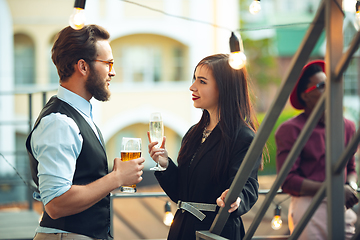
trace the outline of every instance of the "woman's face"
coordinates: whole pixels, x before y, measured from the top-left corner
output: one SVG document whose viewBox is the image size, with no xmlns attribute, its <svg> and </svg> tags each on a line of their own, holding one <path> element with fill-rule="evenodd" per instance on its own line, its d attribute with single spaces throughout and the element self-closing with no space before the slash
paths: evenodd
<svg viewBox="0 0 360 240">
<path fill-rule="evenodd" d="M 190 87 L 190 91 L 192 91 L 192 99 L 194 102 L 194 107 L 197 108 L 205 109 L 210 113 L 208 114 L 216 113 L 218 108 L 218 103 L 219 93 L 216 81 L 211 70 L 205 65 L 202 65 L 197 67 L 194 75 L 195 79 L 193 83 Z"/>
</svg>

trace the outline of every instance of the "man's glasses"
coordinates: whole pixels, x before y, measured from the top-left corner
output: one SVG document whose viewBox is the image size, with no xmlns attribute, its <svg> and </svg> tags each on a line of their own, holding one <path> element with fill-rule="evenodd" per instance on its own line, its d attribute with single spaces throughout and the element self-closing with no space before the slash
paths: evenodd
<svg viewBox="0 0 360 240">
<path fill-rule="evenodd" d="M 93 61 L 100 62 L 108 64 L 109 68 L 109 72 L 111 72 L 113 67 L 114 62 L 101 60 L 95 59 L 96 60 L 91 60 Z"/>
<path fill-rule="evenodd" d="M 325 82 L 321 82 L 309 88 L 304 91 L 306 93 L 313 91 L 314 89 L 323 90 L 325 87 Z"/>
</svg>

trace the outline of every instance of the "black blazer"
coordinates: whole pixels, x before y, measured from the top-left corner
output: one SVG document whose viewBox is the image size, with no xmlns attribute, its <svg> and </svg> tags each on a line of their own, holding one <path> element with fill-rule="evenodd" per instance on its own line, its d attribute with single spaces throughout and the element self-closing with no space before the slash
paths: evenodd
<svg viewBox="0 0 360 240">
<path fill-rule="evenodd" d="M 214 165 L 217 147 L 221 137 L 221 133 L 218 125 L 201 146 L 191 164 L 185 164 L 178 168 L 170 159 L 168 168 L 164 172 L 156 171 L 155 175 L 161 186 L 175 204 L 179 200 L 192 202 L 216 204 L 216 200 L 221 194 L 225 190 L 229 188 L 237 172 L 254 137 L 254 132 L 246 126 L 242 127 L 239 131 L 234 150 L 231 154 L 229 165 L 227 172 L 219 181 L 212 177 L 212 169 Z M 241 200 L 238 210 L 230 214 L 229 218 L 220 236 L 230 239 L 242 239 L 245 233 L 243 224 L 240 216 L 248 212 L 258 199 L 258 191 L 259 185 L 257 179 L 257 173 L 261 160 L 261 153 L 259 153 L 259 158 L 254 160 L 256 163 L 242 191 L 239 196 Z M 168 239 L 172 240 L 179 239 L 187 240 L 196 239 L 195 231 L 209 229 L 218 211 L 218 207 L 216 212 L 202 212 L 206 215 L 205 219 L 201 221 L 187 211 L 178 210 L 175 215 L 173 223 L 170 228 Z"/>
</svg>

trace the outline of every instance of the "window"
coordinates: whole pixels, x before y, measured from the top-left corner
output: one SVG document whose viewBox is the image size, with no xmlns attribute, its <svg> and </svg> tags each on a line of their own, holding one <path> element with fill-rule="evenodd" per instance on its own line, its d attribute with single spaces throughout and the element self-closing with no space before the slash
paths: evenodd
<svg viewBox="0 0 360 240">
<path fill-rule="evenodd" d="M 131 46 L 127 47 L 123 47 L 122 51 L 121 62 L 123 76 L 122 77 L 124 82 L 159 82 L 161 77 L 161 52 L 159 48 L 152 46 Z"/>
<path fill-rule="evenodd" d="M 49 83 L 53 84 L 54 83 L 58 83 L 59 81 L 59 76 L 57 72 L 57 69 L 53 62 L 51 58 L 51 50 L 55 41 L 56 36 L 53 36 L 50 42 L 49 43 L 49 64 Z"/>
<path fill-rule="evenodd" d="M 16 85 L 27 84 L 35 84 L 35 67 L 34 46 L 33 41 L 27 35 L 23 34 L 15 34 L 14 39 L 14 69 L 15 83 Z"/>
<path fill-rule="evenodd" d="M 152 34 L 134 34 L 115 39 L 111 41 L 111 45 L 114 57 L 114 67 L 116 75 L 113 79 L 113 83 L 150 83 L 165 82 L 184 81 L 187 71 L 186 64 L 188 56 L 187 47 L 183 44 L 173 39 L 164 36 Z"/>
<path fill-rule="evenodd" d="M 343 78 L 344 88 L 344 95 L 347 96 L 353 96 L 358 94 L 358 60 L 357 58 L 353 58 L 350 62 L 350 63 L 344 74 L 344 80 Z"/>
<path fill-rule="evenodd" d="M 173 79 L 176 81 L 179 81 L 184 80 L 184 75 L 183 77 L 184 71 L 184 53 L 183 49 L 179 47 L 175 47 L 173 52 L 174 58 L 174 75 Z"/>
</svg>

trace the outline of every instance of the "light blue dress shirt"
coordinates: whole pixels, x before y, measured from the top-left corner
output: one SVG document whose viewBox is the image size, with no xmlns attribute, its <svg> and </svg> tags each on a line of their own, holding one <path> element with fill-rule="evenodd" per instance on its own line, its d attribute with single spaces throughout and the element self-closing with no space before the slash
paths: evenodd
<svg viewBox="0 0 360 240">
<path fill-rule="evenodd" d="M 34 192 L 34 199 L 43 202 L 44 206 L 54 198 L 63 194 L 71 188 L 73 176 L 75 171 L 76 161 L 81 151 L 83 140 L 78 127 L 74 120 L 63 114 L 57 113 L 52 113 L 42 118 L 37 128 L 33 131 L 30 144 L 34 156 L 38 161 L 38 169 L 39 189 L 40 193 Z M 99 139 L 98 133 L 91 117 L 92 115 L 91 111 L 92 109 L 91 103 L 78 95 L 60 86 L 58 90 L 57 97 L 70 105 L 80 113 L 92 128 Z M 49 228 L 39 226 L 35 232 L 50 233 L 65 233 L 65 231 Z"/>
</svg>

